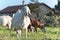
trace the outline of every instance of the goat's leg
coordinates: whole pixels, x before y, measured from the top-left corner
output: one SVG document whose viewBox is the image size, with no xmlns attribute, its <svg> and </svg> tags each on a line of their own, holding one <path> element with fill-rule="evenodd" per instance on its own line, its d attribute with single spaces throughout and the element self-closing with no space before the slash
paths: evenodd
<svg viewBox="0 0 60 40">
<path fill-rule="evenodd" d="M 32 25 L 30 29 L 32 32 L 33 34 L 34 31 L 34 27 Z"/>
<path fill-rule="evenodd" d="M 27 37 L 27 27 L 26 29 L 26 39 Z"/>
<path fill-rule="evenodd" d="M 21 30 L 17 30 L 16 33 L 17 33 L 17 37 L 20 37 L 21 39 Z"/>
<path fill-rule="evenodd" d="M 12 29 L 11 26 L 11 22 L 9 22 L 8 26 L 7 24 L 9 32 L 9 37 Z"/>
<path fill-rule="evenodd" d="M 30 32 L 30 26 L 28 26 L 28 32 Z"/>
<path fill-rule="evenodd" d="M 38 32 L 37 31 L 36 26 L 34 31 Z"/>
<path fill-rule="evenodd" d="M 9 29 L 9 37 L 11 33 L 11 29 Z"/>
</svg>

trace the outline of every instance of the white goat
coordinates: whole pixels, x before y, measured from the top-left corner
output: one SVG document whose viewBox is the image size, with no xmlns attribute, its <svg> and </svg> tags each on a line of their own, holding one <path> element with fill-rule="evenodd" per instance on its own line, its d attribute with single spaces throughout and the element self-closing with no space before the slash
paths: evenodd
<svg viewBox="0 0 60 40">
<path fill-rule="evenodd" d="M 30 10 L 28 6 L 24 6 L 21 11 L 22 12 L 16 12 L 15 16 L 12 18 L 12 22 L 10 31 L 8 32 L 10 32 L 12 28 L 17 29 L 16 32 L 17 30 L 17 37 L 19 37 L 19 34 L 21 38 L 21 29 L 26 29 L 26 39 L 27 37 L 27 27 L 28 27 L 30 23 L 30 19 L 28 15 L 28 14 L 32 14 L 30 12 Z"/>
<path fill-rule="evenodd" d="M 9 29 L 11 27 L 11 23 L 12 17 L 5 15 L 1 16 L 0 17 L 0 26 L 7 26 L 8 24 Z"/>
</svg>

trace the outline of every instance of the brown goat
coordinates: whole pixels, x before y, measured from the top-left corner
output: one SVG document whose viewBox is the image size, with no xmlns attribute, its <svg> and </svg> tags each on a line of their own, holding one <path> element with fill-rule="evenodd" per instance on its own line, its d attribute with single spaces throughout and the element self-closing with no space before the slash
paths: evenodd
<svg viewBox="0 0 60 40">
<path fill-rule="evenodd" d="M 31 30 L 31 26 L 35 27 L 34 28 L 34 31 L 37 31 L 37 28 L 40 28 L 43 32 L 47 32 L 45 30 L 44 23 L 43 25 L 40 21 L 33 19 L 35 18 L 30 18 L 30 22 L 32 23 L 28 26 L 28 31 Z"/>
</svg>

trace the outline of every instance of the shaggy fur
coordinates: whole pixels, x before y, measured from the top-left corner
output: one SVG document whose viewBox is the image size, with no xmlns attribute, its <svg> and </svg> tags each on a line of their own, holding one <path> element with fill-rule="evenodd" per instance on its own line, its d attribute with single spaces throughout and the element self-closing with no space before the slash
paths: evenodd
<svg viewBox="0 0 60 40">
<path fill-rule="evenodd" d="M 17 33 L 17 37 L 19 32 L 18 30 L 20 30 L 20 37 L 21 35 L 21 29 L 26 29 L 26 38 L 27 36 L 27 28 L 30 23 L 30 19 L 28 15 L 31 14 L 30 11 L 29 7 L 28 6 L 24 6 L 21 11 L 22 12 L 16 12 L 16 14 L 12 19 L 11 30 L 12 28 L 16 29 Z"/>
<path fill-rule="evenodd" d="M 1 16 L 0 17 L 0 26 L 8 26 L 10 29 L 12 17 L 5 15 Z"/>
</svg>

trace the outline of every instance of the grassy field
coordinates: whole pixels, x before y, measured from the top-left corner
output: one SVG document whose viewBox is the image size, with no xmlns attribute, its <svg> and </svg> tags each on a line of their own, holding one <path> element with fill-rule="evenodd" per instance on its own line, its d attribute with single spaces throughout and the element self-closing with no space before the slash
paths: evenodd
<svg viewBox="0 0 60 40">
<path fill-rule="evenodd" d="M 28 38 L 26 40 L 60 40 L 60 30 L 59 32 L 60 29 L 56 27 L 45 27 L 46 29 L 46 33 L 43 33 L 40 29 L 36 29 L 39 30 L 37 32 L 33 32 L 32 34 L 32 32 L 28 32 Z M 8 36 L 9 34 L 7 27 L 0 27 L 0 40 L 25 40 L 25 35 L 25 31 L 22 31 L 22 35 L 21 38 L 17 38 L 16 35 L 16 34 L 12 29 L 11 36 Z"/>
</svg>

